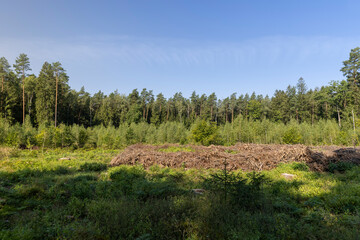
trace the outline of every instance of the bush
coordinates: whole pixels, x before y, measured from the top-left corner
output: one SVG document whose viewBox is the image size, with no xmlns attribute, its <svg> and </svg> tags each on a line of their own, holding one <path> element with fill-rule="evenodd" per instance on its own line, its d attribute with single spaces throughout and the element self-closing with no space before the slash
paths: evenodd
<svg viewBox="0 0 360 240">
<path fill-rule="evenodd" d="M 232 204 L 244 209 L 252 211 L 258 210 L 261 204 L 262 198 L 261 186 L 265 183 L 269 181 L 265 176 L 261 173 L 252 172 L 247 174 L 247 178 L 243 177 L 240 173 L 236 174 L 233 172 L 228 172 L 225 167 L 223 171 L 213 174 L 211 174 L 209 178 L 206 178 L 204 183 L 206 188 L 211 190 L 214 194 L 222 193 L 224 202 L 228 201 Z"/>
<path fill-rule="evenodd" d="M 110 179 L 119 184 L 119 187 L 124 194 L 128 194 L 132 193 L 133 188 L 133 184 L 134 184 L 138 181 L 143 181 L 145 178 L 146 173 L 144 169 L 140 166 L 131 167 L 125 166 L 119 166 L 121 167 L 114 168 L 110 173 Z"/>
<path fill-rule="evenodd" d="M 328 169 L 330 172 L 334 173 L 336 171 L 343 173 L 344 172 L 351 169 L 356 165 L 350 162 L 338 162 L 336 163 L 330 163 Z"/>
<path fill-rule="evenodd" d="M 206 122 L 205 120 L 202 120 L 195 123 L 193 128 L 191 132 L 192 133 L 191 137 L 196 143 L 200 143 L 203 145 L 207 146 L 211 144 L 219 144 L 220 141 L 218 133 L 218 129 L 215 123 Z"/>
<path fill-rule="evenodd" d="M 348 132 L 344 131 L 340 131 L 338 135 L 336 137 L 336 141 L 335 139 L 336 144 L 340 145 L 344 145 L 344 146 L 352 144 L 351 143 L 351 139 L 352 139 L 350 134 Z"/>
<path fill-rule="evenodd" d="M 79 169 L 81 171 L 103 171 L 107 169 L 107 165 L 103 163 L 95 162 L 90 162 L 92 163 L 85 162 L 87 163 L 82 164 Z"/>
<path fill-rule="evenodd" d="M 75 142 L 73 144 L 74 147 L 79 148 L 83 148 L 86 143 L 88 139 L 88 135 L 86 129 L 82 126 L 80 126 L 74 125 L 72 129 L 73 135 L 74 137 L 75 135 Z"/>
<path fill-rule="evenodd" d="M 8 133 L 5 141 L 7 146 L 18 147 L 21 141 L 20 140 L 20 128 L 13 126 Z"/>
<path fill-rule="evenodd" d="M 302 139 L 302 137 L 300 133 L 297 128 L 293 127 L 292 127 L 285 131 L 285 132 L 282 138 L 283 142 L 283 143 L 288 144 L 297 144 L 301 143 Z"/>
</svg>

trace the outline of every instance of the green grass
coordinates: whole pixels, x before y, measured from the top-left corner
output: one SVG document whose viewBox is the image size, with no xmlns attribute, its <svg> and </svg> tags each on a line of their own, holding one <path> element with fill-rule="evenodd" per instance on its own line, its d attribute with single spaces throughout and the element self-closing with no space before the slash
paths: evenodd
<svg viewBox="0 0 360 240">
<path fill-rule="evenodd" d="M 195 150 L 190 147 L 179 147 L 169 146 L 171 147 L 164 148 L 160 148 L 158 151 L 167 153 L 174 152 L 195 152 L 193 151 Z"/>
<path fill-rule="evenodd" d="M 227 149 L 226 148 L 225 152 L 231 154 L 238 154 L 239 152 L 235 150 Z"/>
<path fill-rule="evenodd" d="M 345 168 L 344 172 L 326 173 L 311 172 L 303 163 L 282 164 L 271 171 L 265 171 L 258 176 L 239 171 L 230 174 L 227 178 L 227 186 L 215 176 L 224 177 L 219 170 L 190 170 L 163 168 L 153 165 L 148 171 L 139 166 L 127 166 L 109 167 L 108 163 L 120 150 L 70 150 L 59 149 L 42 151 L 32 150 L 2 149 L 0 164 L 0 239 L 357 239 L 360 234 L 360 167 Z M 203 188 L 207 191 L 202 195 L 194 195 L 190 189 Z M 280 173 L 289 173 L 297 175 L 293 180 L 285 180 Z M 65 157 L 71 160 L 58 160 Z"/>
</svg>

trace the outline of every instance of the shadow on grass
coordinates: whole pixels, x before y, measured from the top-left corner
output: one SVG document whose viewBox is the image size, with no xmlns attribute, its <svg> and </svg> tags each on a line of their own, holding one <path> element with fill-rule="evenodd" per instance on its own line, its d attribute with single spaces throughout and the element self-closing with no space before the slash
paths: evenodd
<svg viewBox="0 0 360 240">
<path fill-rule="evenodd" d="M 260 183 L 257 187 L 253 187 L 250 179 L 242 175 L 243 183 L 234 184 L 235 188 L 224 198 L 221 188 L 210 188 L 194 170 L 192 173 L 181 170 L 154 168 L 148 172 L 139 166 L 123 166 L 107 169 L 99 169 L 95 165 L 84 171 L 60 167 L 53 170 L 42 171 L 27 169 L 11 173 L 0 172 L 0 222 L 0 239 L 7 239 L 356 239 L 359 235 L 359 207 L 356 170 L 348 176 L 337 174 L 331 174 L 334 183 L 327 192 L 306 197 L 299 193 L 307 183 L 301 180 L 288 181 L 280 179 Z M 326 178 L 324 174 L 306 172 L 308 177 L 320 181 Z M 194 195 L 190 189 L 200 187 L 208 189 L 203 195 Z"/>
</svg>

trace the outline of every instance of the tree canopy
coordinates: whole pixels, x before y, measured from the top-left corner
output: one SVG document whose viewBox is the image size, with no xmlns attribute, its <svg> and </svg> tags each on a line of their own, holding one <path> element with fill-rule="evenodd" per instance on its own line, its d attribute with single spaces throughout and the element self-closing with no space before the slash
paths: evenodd
<svg viewBox="0 0 360 240">
<path fill-rule="evenodd" d="M 341 69 L 344 75 L 345 80 L 331 81 L 328 85 L 313 89 L 308 89 L 304 78 L 300 77 L 296 86 L 289 86 L 283 90 L 276 90 L 273 96 L 263 96 L 254 92 L 250 95 L 234 93 L 223 99 L 219 99 L 214 92 L 208 96 L 194 91 L 189 98 L 184 97 L 182 93 L 178 92 L 166 99 L 162 93 L 154 95 L 153 91 L 145 88 L 141 90 L 135 89 L 128 95 L 120 94 L 117 90 L 107 95 L 100 91 L 92 95 L 86 91 L 84 87 L 77 91 L 70 88 L 66 71 L 60 62 L 51 63 L 45 62 L 38 76 L 34 74 L 29 75 L 30 67 L 30 61 L 26 54 L 20 54 L 12 68 L 5 57 L 0 58 L 1 95 L 0 100 L 1 104 L 0 111 L 1 116 L 14 123 L 24 121 L 27 114 L 32 124 L 39 125 L 46 123 L 56 122 L 56 124 L 79 124 L 87 127 L 101 124 L 118 126 L 123 123 L 127 124 L 145 122 L 158 126 L 164 122 L 177 121 L 189 126 L 198 119 L 214 122 L 218 125 L 229 123 L 234 124 L 235 119 L 239 116 L 244 119 L 261 120 L 267 119 L 273 122 L 289 123 L 293 118 L 299 123 L 304 122 L 313 123 L 322 119 L 335 119 L 341 127 L 341 122 L 348 120 L 353 110 L 356 116 L 360 116 L 360 48 L 353 48 L 349 55 L 349 59 L 345 60 Z"/>
</svg>

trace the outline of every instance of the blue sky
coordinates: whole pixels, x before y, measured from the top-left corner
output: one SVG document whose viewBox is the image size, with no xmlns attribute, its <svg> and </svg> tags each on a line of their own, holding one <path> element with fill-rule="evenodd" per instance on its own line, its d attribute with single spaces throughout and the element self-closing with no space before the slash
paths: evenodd
<svg viewBox="0 0 360 240">
<path fill-rule="evenodd" d="M 180 90 L 186 98 L 193 92 L 209 94 L 215 92 L 220 99 L 236 92 L 240 94 L 256 92 L 260 94 L 272 96 L 276 89 L 285 89 L 289 84 L 294 86 L 299 78 L 303 77 L 310 88 L 324 85 L 333 80 L 339 80 L 343 78 L 339 70 L 342 66 L 342 61 L 347 60 L 350 49 L 360 46 L 360 35 L 356 21 L 360 7 L 360 1 L 305 0 L 281 1 L 256 0 L 252 1 L 171 0 L 163 1 L 154 0 L 132 1 L 35 1 L 2 0 L 0 19 L 0 56 L 5 56 L 12 64 L 20 53 L 28 53 L 33 71 L 37 76 L 44 61 L 52 62 L 60 61 L 70 77 L 69 85 L 78 91 L 83 85 L 88 92 L 94 93 L 100 90 L 107 94 L 117 89 L 121 93 L 128 94 L 135 88 L 153 89 L 155 94 L 162 92 L 167 98 Z"/>
</svg>

